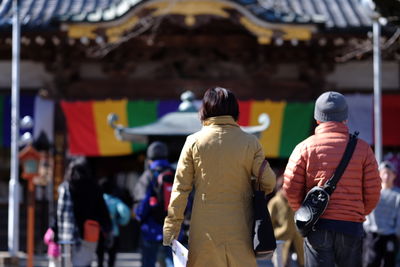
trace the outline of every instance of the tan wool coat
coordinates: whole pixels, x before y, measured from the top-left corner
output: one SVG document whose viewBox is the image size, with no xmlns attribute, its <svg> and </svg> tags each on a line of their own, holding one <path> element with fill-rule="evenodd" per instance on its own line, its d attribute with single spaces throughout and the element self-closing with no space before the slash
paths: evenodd
<svg viewBox="0 0 400 267">
<path fill-rule="evenodd" d="M 190 225 L 188 266 L 222 267 L 227 266 L 249 267 L 256 266 L 256 262 L 252 247 L 251 233 L 252 229 L 252 196 L 251 177 L 256 176 L 265 157 L 261 145 L 255 136 L 243 132 L 231 116 L 220 116 L 210 118 L 204 121 L 202 130 L 188 137 L 181 153 L 178 163 L 168 213 L 164 225 L 164 244 L 169 244 L 179 233 L 189 193 L 195 188 L 195 194 Z M 267 193 L 272 191 L 276 182 L 274 173 L 268 164 L 261 178 L 261 189 Z"/>
</svg>

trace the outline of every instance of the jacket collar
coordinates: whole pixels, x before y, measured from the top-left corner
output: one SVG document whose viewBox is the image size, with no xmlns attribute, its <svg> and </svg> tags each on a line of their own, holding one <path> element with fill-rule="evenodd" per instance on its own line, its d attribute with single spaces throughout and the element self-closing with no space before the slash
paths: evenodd
<svg viewBox="0 0 400 267">
<path fill-rule="evenodd" d="M 315 134 L 326 133 L 331 132 L 344 133 L 348 133 L 349 131 L 349 130 L 346 124 L 339 122 L 335 122 L 332 121 L 328 122 L 324 122 L 318 125 L 315 130 Z"/>
<path fill-rule="evenodd" d="M 206 119 L 203 123 L 204 126 L 217 125 L 229 125 L 238 126 L 238 124 L 234 121 L 233 117 L 228 115 L 224 115 L 224 116 L 211 117 Z"/>
</svg>

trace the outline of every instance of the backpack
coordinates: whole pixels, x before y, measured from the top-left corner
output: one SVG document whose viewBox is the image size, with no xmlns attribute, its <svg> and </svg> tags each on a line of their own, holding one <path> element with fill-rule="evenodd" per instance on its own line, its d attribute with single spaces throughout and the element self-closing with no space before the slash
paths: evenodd
<svg viewBox="0 0 400 267">
<path fill-rule="evenodd" d="M 149 200 L 150 210 L 150 216 L 155 219 L 157 223 L 163 224 L 164 220 L 167 215 L 168 207 L 170 200 L 171 196 L 172 188 L 175 172 L 172 168 L 169 167 L 167 168 L 151 170 L 153 176 L 151 181 L 149 184 L 149 190 L 150 196 Z"/>
<path fill-rule="evenodd" d="M 118 224 L 123 226 L 128 224 L 130 220 L 131 216 L 131 212 L 128 206 L 122 201 L 118 198 L 117 197 L 117 202 L 116 209 L 117 213 L 116 214 L 116 220 Z"/>
</svg>

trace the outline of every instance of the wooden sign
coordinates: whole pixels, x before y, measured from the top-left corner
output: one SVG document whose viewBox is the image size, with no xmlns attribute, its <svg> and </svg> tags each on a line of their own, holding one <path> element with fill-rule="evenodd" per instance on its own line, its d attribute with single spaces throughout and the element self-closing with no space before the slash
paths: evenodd
<svg viewBox="0 0 400 267">
<path fill-rule="evenodd" d="M 22 178 L 29 179 L 31 179 L 39 174 L 39 162 L 41 157 L 39 152 L 31 145 L 27 145 L 19 154 L 19 156 L 21 163 L 23 167 Z"/>
</svg>

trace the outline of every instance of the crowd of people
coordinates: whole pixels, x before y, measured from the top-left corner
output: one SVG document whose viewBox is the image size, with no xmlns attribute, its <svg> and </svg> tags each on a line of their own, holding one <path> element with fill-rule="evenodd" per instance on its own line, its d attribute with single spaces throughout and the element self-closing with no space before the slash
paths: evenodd
<svg viewBox="0 0 400 267">
<path fill-rule="evenodd" d="M 399 248 L 400 228 L 400 190 L 394 184 L 398 171 L 389 160 L 378 164 L 371 148 L 365 141 L 359 138 L 350 161 L 329 200 L 329 204 L 310 233 L 303 237 L 297 231 L 294 221 L 294 212 L 299 209 L 307 193 L 315 186 L 322 187 L 335 171 L 344 153 L 350 134 L 347 125 L 348 107 L 344 96 L 336 92 L 325 92 L 316 100 L 314 116 L 317 124 L 315 133 L 295 147 L 281 176 L 277 179 L 274 171 L 266 160 L 264 150 L 256 137 L 243 131 L 238 125 L 239 107 L 237 99 L 231 91 L 219 86 L 205 91 L 199 116 L 204 128 L 187 137 L 175 169 L 168 160 L 168 149 L 165 143 L 157 142 L 150 144 L 147 150 L 146 168 L 136 184 L 134 192 L 134 204 L 131 208 L 112 193 L 112 182 L 108 179 L 97 181 L 84 158 L 73 159 L 66 170 L 65 181 L 60 185 L 56 218 L 44 238 L 49 247 L 49 266 L 90 266 L 96 254 L 98 266 L 104 266 L 104 253 L 108 254 L 107 266 L 114 266 L 119 240 L 119 227 L 134 219 L 140 222 L 142 267 L 154 267 L 158 259 L 165 267 L 173 266 L 171 246 L 173 240 L 188 240 L 189 252 L 187 266 L 258 266 L 251 242 L 252 224 L 252 177 L 259 177 L 260 188 L 267 194 L 274 193 L 265 209 L 269 211 L 277 240 L 283 240 L 282 259 L 285 267 L 296 261 L 296 266 L 372 266 L 395 266 Z M 266 164 L 266 168 L 259 174 L 260 167 Z"/>
</svg>

